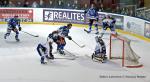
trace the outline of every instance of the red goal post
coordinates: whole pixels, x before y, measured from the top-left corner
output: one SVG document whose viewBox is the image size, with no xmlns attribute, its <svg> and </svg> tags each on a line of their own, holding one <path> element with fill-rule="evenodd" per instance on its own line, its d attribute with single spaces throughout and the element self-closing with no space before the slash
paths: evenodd
<svg viewBox="0 0 150 82">
<path fill-rule="evenodd" d="M 111 34 L 110 37 L 110 48 L 109 59 L 121 59 L 122 68 L 123 67 L 134 68 L 138 68 L 143 66 L 143 65 L 139 63 L 139 61 L 140 57 L 135 53 L 131 47 L 130 42 L 132 41 L 127 38 L 119 35 L 117 35 Z"/>
</svg>

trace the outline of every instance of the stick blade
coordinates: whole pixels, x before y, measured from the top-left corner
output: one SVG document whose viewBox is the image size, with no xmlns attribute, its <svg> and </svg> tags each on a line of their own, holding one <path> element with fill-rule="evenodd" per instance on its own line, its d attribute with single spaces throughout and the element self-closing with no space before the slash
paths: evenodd
<svg viewBox="0 0 150 82">
<path fill-rule="evenodd" d="M 35 35 L 35 37 L 39 37 L 39 35 Z"/>
<path fill-rule="evenodd" d="M 82 45 L 81 48 L 84 48 L 85 46 L 86 45 Z"/>
</svg>

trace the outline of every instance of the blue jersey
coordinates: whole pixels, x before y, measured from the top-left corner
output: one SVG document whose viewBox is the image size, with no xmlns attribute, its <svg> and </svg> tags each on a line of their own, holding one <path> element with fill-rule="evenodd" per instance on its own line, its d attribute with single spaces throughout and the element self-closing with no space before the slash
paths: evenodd
<svg viewBox="0 0 150 82">
<path fill-rule="evenodd" d="M 11 18 L 8 22 L 8 26 L 12 28 L 15 28 L 16 26 L 20 27 L 20 20 L 15 18 Z"/>
<path fill-rule="evenodd" d="M 98 18 L 98 13 L 96 9 L 94 8 L 90 8 L 87 12 L 88 15 L 90 19 L 94 19 Z"/>
<path fill-rule="evenodd" d="M 56 31 L 54 31 L 47 36 L 51 39 L 53 39 L 54 43 L 55 42 L 59 39 L 58 32 Z"/>
<path fill-rule="evenodd" d="M 58 29 L 59 33 L 59 35 L 64 37 L 68 36 L 69 32 L 69 28 L 67 26 L 63 26 Z"/>
</svg>

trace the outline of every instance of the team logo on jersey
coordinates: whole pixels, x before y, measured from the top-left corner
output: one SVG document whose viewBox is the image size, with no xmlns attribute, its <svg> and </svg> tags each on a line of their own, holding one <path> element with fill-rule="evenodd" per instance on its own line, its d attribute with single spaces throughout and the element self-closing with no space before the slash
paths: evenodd
<svg viewBox="0 0 150 82">
<path fill-rule="evenodd" d="M 44 14 L 44 20 L 48 21 L 52 21 L 53 19 L 53 11 L 45 11 Z"/>
</svg>

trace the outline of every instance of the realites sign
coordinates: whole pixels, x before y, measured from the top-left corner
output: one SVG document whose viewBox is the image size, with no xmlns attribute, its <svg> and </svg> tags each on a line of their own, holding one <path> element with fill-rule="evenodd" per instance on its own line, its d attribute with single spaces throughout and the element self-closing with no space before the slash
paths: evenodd
<svg viewBox="0 0 150 82">
<path fill-rule="evenodd" d="M 51 21 L 58 22 L 67 22 L 80 23 L 84 23 L 84 21 L 83 21 L 85 18 L 85 16 L 83 12 L 76 11 L 72 11 L 58 10 L 43 10 L 43 21 L 46 22 L 53 22 Z"/>
<path fill-rule="evenodd" d="M 33 10 L 31 9 L 0 9 L 0 21 L 7 21 L 7 19 L 11 18 L 17 15 L 18 17 L 19 15 L 20 20 L 23 22 L 32 22 L 33 20 Z"/>
</svg>

